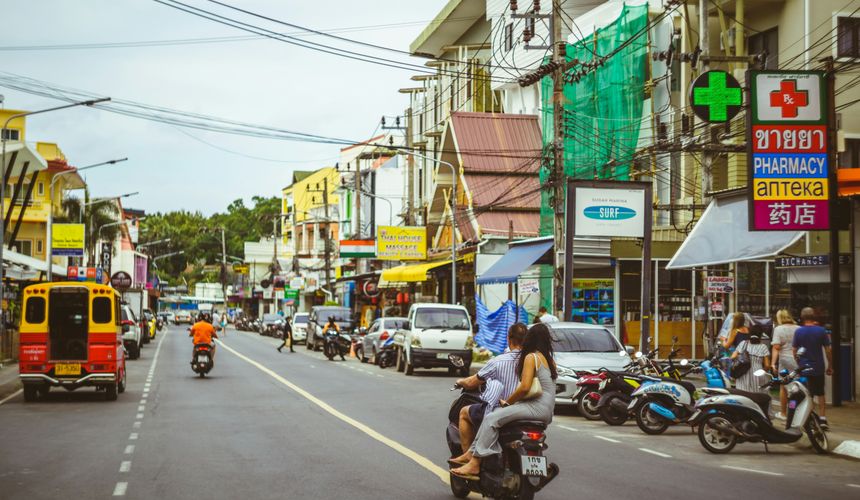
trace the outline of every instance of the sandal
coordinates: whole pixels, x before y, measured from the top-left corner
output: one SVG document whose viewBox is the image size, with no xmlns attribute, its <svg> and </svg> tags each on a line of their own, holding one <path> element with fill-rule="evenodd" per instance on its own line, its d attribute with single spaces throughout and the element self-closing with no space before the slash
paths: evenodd
<svg viewBox="0 0 860 500">
<path fill-rule="evenodd" d="M 449 472 L 453 475 L 458 477 L 462 479 L 473 481 L 478 481 L 480 480 L 479 476 L 471 474 L 459 473 L 454 471 L 456 470 L 452 469 Z"/>
<path fill-rule="evenodd" d="M 467 464 L 468 462 L 469 461 L 461 462 L 454 459 L 448 459 L 447 461 L 449 465 L 453 468 L 456 468 Z"/>
</svg>

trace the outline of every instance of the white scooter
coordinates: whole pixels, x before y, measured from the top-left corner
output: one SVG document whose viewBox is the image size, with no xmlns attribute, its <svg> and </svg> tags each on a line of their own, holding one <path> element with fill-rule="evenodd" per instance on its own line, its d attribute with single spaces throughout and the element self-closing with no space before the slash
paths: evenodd
<svg viewBox="0 0 860 500">
<path fill-rule="evenodd" d="M 695 410 L 688 423 L 699 427 L 698 432 L 699 439 L 704 448 L 715 454 L 729 453 L 738 442 L 762 442 L 767 450 L 768 443 L 792 443 L 798 441 L 805 432 L 817 453 L 822 454 L 829 452 L 828 438 L 821 426 L 818 415 L 813 411 L 814 400 L 805 383 L 805 375 L 812 370 L 799 368 L 793 372 L 783 371 L 762 387 L 785 385 L 788 396 L 788 407 L 785 430 L 778 429 L 768 416 L 771 397 L 765 393 L 752 393 L 736 390 L 728 391 L 724 389 L 712 390 L 705 389 L 711 396 L 699 400 L 695 406 Z M 757 370 L 753 375 L 762 376 L 767 373 L 763 370 Z"/>
</svg>

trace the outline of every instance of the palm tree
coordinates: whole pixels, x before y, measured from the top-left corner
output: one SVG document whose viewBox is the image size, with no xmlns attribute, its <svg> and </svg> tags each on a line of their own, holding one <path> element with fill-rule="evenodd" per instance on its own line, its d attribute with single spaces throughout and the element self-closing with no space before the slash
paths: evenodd
<svg viewBox="0 0 860 500">
<path fill-rule="evenodd" d="M 95 262 L 99 233 L 99 229 L 106 225 L 119 221 L 121 216 L 118 204 L 114 202 L 108 202 L 86 205 L 90 202 L 89 191 L 85 188 L 83 200 L 77 197 L 66 197 L 62 203 L 63 213 L 54 218 L 59 222 L 76 223 L 81 220 L 85 225 L 85 249 L 90 262 Z M 116 238 L 120 231 L 120 225 L 114 225 L 103 229 L 100 234 L 106 241 L 111 242 Z"/>
</svg>

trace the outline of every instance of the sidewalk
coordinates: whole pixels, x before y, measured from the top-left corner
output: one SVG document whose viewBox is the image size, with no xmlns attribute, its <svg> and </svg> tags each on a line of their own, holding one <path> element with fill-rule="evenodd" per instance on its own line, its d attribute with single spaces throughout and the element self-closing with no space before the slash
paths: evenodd
<svg viewBox="0 0 860 500">
<path fill-rule="evenodd" d="M 3 361 L 0 361 L 0 400 L 15 392 L 21 388 L 21 384 L 18 377 L 19 373 L 17 362 L 12 360 L 7 360 Z"/>
<path fill-rule="evenodd" d="M 828 406 L 826 416 L 831 430 L 827 433 L 830 441 L 830 447 L 833 453 L 856 459 L 860 459 L 860 403 L 854 402 L 846 402 L 840 407 L 836 407 Z"/>
</svg>

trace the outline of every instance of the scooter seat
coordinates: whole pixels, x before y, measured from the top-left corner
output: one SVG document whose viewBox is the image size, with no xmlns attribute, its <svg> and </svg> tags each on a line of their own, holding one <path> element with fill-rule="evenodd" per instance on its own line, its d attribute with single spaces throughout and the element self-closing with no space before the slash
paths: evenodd
<svg viewBox="0 0 860 500">
<path fill-rule="evenodd" d="M 768 415 L 771 399 L 770 395 L 765 393 L 759 393 L 744 391 L 736 389 L 729 389 L 730 393 L 748 398 L 757 404 L 765 415 Z"/>
<path fill-rule="evenodd" d="M 515 420 L 504 425 L 500 430 L 510 430 L 516 427 L 537 427 L 543 430 L 548 426 L 545 422 L 537 420 Z"/>
</svg>

